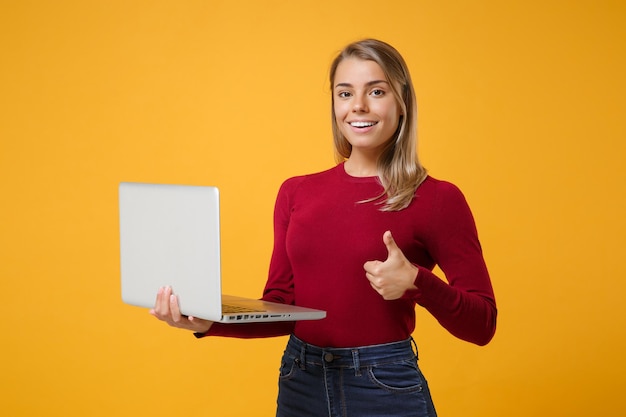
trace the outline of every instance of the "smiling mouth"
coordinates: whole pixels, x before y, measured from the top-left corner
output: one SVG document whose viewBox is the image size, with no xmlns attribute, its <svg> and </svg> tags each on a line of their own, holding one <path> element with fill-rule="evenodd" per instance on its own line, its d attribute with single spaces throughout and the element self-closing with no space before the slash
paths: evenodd
<svg viewBox="0 0 626 417">
<path fill-rule="evenodd" d="M 349 124 L 353 127 L 360 128 L 364 128 L 373 126 L 377 124 L 377 122 L 365 122 L 358 121 L 354 122 L 350 122 Z"/>
</svg>

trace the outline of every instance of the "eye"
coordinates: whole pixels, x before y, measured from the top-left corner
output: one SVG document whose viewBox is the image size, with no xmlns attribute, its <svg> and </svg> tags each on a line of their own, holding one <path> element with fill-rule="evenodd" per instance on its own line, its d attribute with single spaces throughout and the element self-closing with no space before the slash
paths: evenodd
<svg viewBox="0 0 626 417">
<path fill-rule="evenodd" d="M 340 98 L 347 98 L 351 96 L 350 92 L 346 91 L 341 91 L 336 95 Z"/>
<path fill-rule="evenodd" d="M 383 96 L 385 93 L 385 91 L 381 89 L 375 89 L 370 93 L 374 96 Z"/>
</svg>

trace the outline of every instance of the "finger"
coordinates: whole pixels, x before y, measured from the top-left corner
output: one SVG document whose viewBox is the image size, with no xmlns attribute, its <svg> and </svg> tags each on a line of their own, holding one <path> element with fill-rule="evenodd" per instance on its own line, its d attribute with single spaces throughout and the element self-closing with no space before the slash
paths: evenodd
<svg viewBox="0 0 626 417">
<path fill-rule="evenodd" d="M 395 241 L 395 240 L 392 235 L 391 231 L 386 231 L 383 235 L 383 241 L 387 249 L 388 253 L 389 257 L 390 256 L 396 253 L 400 250 Z"/>
<path fill-rule="evenodd" d="M 371 270 L 371 266 L 374 261 L 368 261 L 364 263 L 363 268 L 365 271 L 367 276 L 367 274 Z"/>
<path fill-rule="evenodd" d="M 366 274 L 366 276 L 371 286 L 378 291 L 380 289 L 379 282 L 375 277 L 369 274 Z"/>
<path fill-rule="evenodd" d="M 201 327 L 202 323 L 202 319 L 197 319 L 197 318 L 192 316 L 188 316 L 187 318 L 188 322 L 192 329 L 198 329 Z"/>
<path fill-rule="evenodd" d="M 162 291 L 162 287 L 159 287 L 157 294 L 155 298 L 155 302 L 153 308 L 150 309 L 150 314 L 156 317 L 158 317 L 158 313 L 157 312 L 158 308 L 157 308 L 159 303 L 160 295 Z"/>
<path fill-rule="evenodd" d="M 178 300 L 178 297 L 174 294 L 170 294 L 169 301 L 169 309 L 171 318 L 175 323 L 179 323 L 183 317 L 183 316 L 180 311 Z"/>
<path fill-rule="evenodd" d="M 363 266 L 363 267 L 367 274 L 370 274 L 374 275 L 378 273 L 379 266 L 383 263 L 380 261 L 376 260 L 374 261 L 367 261 Z"/>
<path fill-rule="evenodd" d="M 166 289 L 165 287 L 160 287 L 157 293 L 157 295 L 154 308 L 153 307 L 154 314 L 156 317 L 162 319 L 165 314 L 167 313 L 167 309 L 165 305 L 164 300 Z"/>
</svg>

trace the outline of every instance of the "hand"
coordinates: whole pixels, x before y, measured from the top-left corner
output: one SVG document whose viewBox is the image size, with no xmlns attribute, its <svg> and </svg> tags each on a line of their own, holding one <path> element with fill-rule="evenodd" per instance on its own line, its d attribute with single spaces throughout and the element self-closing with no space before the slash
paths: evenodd
<svg viewBox="0 0 626 417">
<path fill-rule="evenodd" d="M 182 315 L 179 308 L 178 299 L 176 295 L 172 293 L 172 287 L 161 287 L 158 291 L 155 306 L 149 313 L 156 318 L 169 324 L 170 326 L 189 330 L 200 333 L 206 333 L 210 328 L 213 322 L 189 316 Z"/>
<path fill-rule="evenodd" d="M 393 300 L 401 298 L 408 289 L 418 289 L 414 284 L 418 271 L 417 267 L 409 262 L 401 250 L 395 242 L 390 231 L 386 231 L 383 235 L 383 240 L 388 252 L 388 258 L 384 261 L 369 261 L 364 264 L 366 275 L 373 289 L 377 291 L 385 300 Z"/>
</svg>

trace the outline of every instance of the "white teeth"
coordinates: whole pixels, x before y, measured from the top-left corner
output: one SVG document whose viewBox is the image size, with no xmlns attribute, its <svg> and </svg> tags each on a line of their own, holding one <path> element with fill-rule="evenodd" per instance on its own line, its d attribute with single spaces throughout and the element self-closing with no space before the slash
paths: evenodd
<svg viewBox="0 0 626 417">
<path fill-rule="evenodd" d="M 354 127 L 367 127 L 372 126 L 376 124 L 375 122 L 351 122 L 350 125 Z"/>
</svg>

